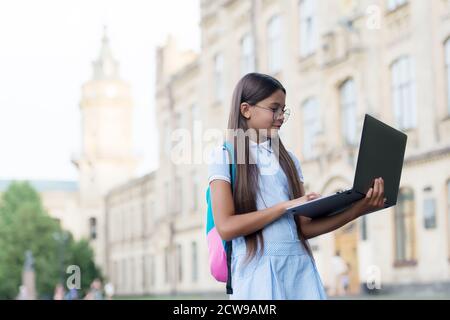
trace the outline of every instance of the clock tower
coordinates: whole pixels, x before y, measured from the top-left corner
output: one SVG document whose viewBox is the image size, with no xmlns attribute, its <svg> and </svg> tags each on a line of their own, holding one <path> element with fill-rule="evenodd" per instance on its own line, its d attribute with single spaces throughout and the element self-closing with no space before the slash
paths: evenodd
<svg viewBox="0 0 450 320">
<path fill-rule="evenodd" d="M 78 159 L 72 160 L 79 172 L 79 181 L 82 233 L 90 242 L 95 251 L 96 263 L 103 268 L 105 267 L 105 246 L 106 242 L 105 227 L 104 196 L 114 187 L 132 178 L 137 166 L 137 159 L 133 153 L 132 138 L 132 124 L 133 108 L 129 85 L 119 78 L 119 63 L 113 57 L 105 27 L 99 56 L 93 63 L 93 77 L 82 86 L 82 95 L 80 105 L 82 131 L 81 153 Z"/>
</svg>

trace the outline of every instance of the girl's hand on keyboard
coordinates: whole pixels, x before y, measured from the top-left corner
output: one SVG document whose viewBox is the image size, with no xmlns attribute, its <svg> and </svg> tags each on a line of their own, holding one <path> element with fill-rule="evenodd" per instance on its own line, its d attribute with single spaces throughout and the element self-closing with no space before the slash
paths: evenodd
<svg viewBox="0 0 450 320">
<path fill-rule="evenodd" d="M 291 207 L 298 206 L 307 202 L 321 197 L 321 195 L 317 193 L 313 192 L 310 192 L 303 196 L 292 200 L 287 201 L 284 203 L 286 209 Z"/>
</svg>

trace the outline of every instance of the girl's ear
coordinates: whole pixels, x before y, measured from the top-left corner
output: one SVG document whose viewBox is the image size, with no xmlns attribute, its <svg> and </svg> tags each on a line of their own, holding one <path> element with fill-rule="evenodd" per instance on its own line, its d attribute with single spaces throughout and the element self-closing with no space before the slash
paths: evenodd
<svg viewBox="0 0 450 320">
<path fill-rule="evenodd" d="M 244 118 L 249 119 L 250 119 L 251 114 L 250 109 L 250 105 L 248 103 L 244 102 L 245 103 L 241 103 L 240 107 L 240 111 Z"/>
</svg>

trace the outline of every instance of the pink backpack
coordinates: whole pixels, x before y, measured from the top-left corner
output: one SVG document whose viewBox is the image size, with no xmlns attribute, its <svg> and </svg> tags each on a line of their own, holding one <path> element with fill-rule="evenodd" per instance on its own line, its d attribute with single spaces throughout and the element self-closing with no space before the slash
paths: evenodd
<svg viewBox="0 0 450 320">
<path fill-rule="evenodd" d="M 206 227 L 207 240 L 209 255 L 209 264 L 211 273 L 216 280 L 222 282 L 226 282 L 227 294 L 233 294 L 231 283 L 231 265 L 232 241 L 225 241 L 220 238 L 215 225 L 210 194 L 210 189 L 208 185 L 206 193 L 207 208 Z M 235 166 L 232 161 L 230 161 L 231 183 L 232 187 L 234 185 L 235 175 Z M 233 146 L 226 142 L 225 141 L 224 145 L 231 159 L 234 159 L 233 154 Z"/>
</svg>

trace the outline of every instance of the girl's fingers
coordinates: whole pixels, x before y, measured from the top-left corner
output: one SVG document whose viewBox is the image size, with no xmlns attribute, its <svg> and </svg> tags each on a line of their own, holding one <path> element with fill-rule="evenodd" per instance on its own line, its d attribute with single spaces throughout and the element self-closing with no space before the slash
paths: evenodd
<svg viewBox="0 0 450 320">
<path fill-rule="evenodd" d="M 307 200 L 311 200 L 315 198 L 315 194 L 314 193 L 310 193 L 308 194 L 307 195 Z"/>
<path fill-rule="evenodd" d="M 381 180 L 382 179 L 378 178 L 375 183 L 374 201 L 374 205 L 377 205 L 380 200 L 381 197 L 382 199 L 382 191 Z"/>
<path fill-rule="evenodd" d="M 369 199 L 372 197 L 373 189 L 374 188 L 370 188 L 366 195 L 366 198 Z"/>
<path fill-rule="evenodd" d="M 320 197 L 320 195 L 314 192 L 312 192 L 308 194 L 308 198 L 314 199 Z"/>
<path fill-rule="evenodd" d="M 380 199 L 378 199 L 376 203 L 376 207 L 380 207 L 382 203 L 382 198 Z"/>
<path fill-rule="evenodd" d="M 380 183 L 379 179 L 376 179 L 374 185 L 374 189 L 373 196 L 371 201 L 371 205 L 372 207 L 376 206 L 379 198 L 380 188 Z"/>
<path fill-rule="evenodd" d="M 377 183 L 375 179 L 374 185 L 371 189 L 371 191 L 368 203 L 369 206 L 373 205 L 374 202 L 376 197 L 376 193 Z"/>
<path fill-rule="evenodd" d="M 379 196 L 379 202 L 381 203 L 385 202 L 383 201 L 384 195 L 384 182 L 382 178 L 380 178 L 379 187 L 380 185 Z"/>
<path fill-rule="evenodd" d="M 375 180 L 374 189 L 374 197 L 376 200 L 379 194 L 379 187 L 380 189 L 379 179 L 377 179 Z"/>
<path fill-rule="evenodd" d="M 376 192 L 375 196 L 373 200 L 373 205 L 378 208 L 380 208 L 384 206 L 385 199 L 387 199 L 384 196 L 384 182 L 382 178 L 381 177 L 378 179 L 376 179 L 375 186 Z"/>
<path fill-rule="evenodd" d="M 382 179 L 380 179 L 380 194 L 379 201 L 382 202 L 383 202 L 384 196 L 384 183 Z"/>
</svg>

